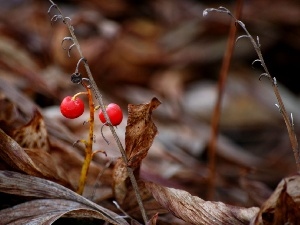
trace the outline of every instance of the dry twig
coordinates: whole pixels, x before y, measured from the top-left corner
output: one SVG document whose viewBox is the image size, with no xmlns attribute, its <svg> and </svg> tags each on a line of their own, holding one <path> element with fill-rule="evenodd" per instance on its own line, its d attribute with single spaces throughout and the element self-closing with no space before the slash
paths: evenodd
<svg viewBox="0 0 300 225">
<path fill-rule="evenodd" d="M 228 72 L 233 52 L 235 43 L 236 31 L 237 29 L 234 22 L 230 26 L 229 36 L 226 50 L 224 56 L 222 65 L 220 71 L 219 79 L 218 84 L 218 91 L 217 98 L 213 113 L 211 124 L 211 135 L 209 145 L 209 169 L 210 167 L 209 188 L 208 199 L 213 200 L 215 191 L 215 184 L 216 164 L 215 166 L 217 136 L 218 136 L 221 111 L 222 100 L 225 88 Z M 236 16 L 238 19 L 241 13 L 242 5 L 242 0 L 238 0 L 236 7 Z"/>
<path fill-rule="evenodd" d="M 271 76 L 265 63 L 261 52 L 259 38 L 258 36 L 255 40 L 246 28 L 245 24 L 241 21 L 236 18 L 227 8 L 223 7 L 219 7 L 218 9 L 214 8 L 209 8 L 204 10 L 203 12 L 203 16 L 206 16 L 209 12 L 214 11 L 227 14 L 233 18 L 236 24 L 240 25 L 243 30 L 245 31 L 246 35 L 242 35 L 237 38 L 236 42 L 242 38 L 249 38 L 249 39 L 253 46 L 258 56 L 258 59 L 254 60 L 253 64 L 254 63 L 259 61 L 264 71 L 265 72 L 260 75 L 259 79 L 263 78 L 261 77 L 266 77 L 271 83 L 276 97 L 278 102 L 278 104 L 274 104 L 279 108 L 279 110 L 282 115 L 287 128 L 288 133 L 292 147 L 297 168 L 297 172 L 300 172 L 300 166 L 299 147 L 296 135 L 294 130 L 294 126 L 293 117 L 291 113 L 291 120 L 286 110 L 280 94 L 279 91 L 276 78 Z"/>
</svg>

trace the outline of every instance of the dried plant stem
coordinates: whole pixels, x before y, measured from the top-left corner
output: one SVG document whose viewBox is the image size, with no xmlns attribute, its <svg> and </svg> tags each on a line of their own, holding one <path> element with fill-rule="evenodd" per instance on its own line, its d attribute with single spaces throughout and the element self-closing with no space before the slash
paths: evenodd
<svg viewBox="0 0 300 225">
<path fill-rule="evenodd" d="M 294 130 L 294 125 L 289 118 L 289 116 L 286 110 L 279 91 L 276 78 L 272 78 L 264 61 L 261 51 L 259 41 L 257 43 L 248 31 L 245 26 L 241 21 L 236 20 L 239 25 L 243 28 L 251 42 L 258 56 L 260 62 L 265 72 L 260 76 L 264 76 L 269 79 L 271 83 L 278 103 L 278 107 L 286 125 L 289 137 L 293 151 L 294 156 L 297 168 L 297 172 L 300 172 L 300 163 L 299 146 L 298 144 L 297 137 Z"/>
<path fill-rule="evenodd" d="M 90 86 L 93 91 L 94 95 L 97 100 L 106 120 L 109 124 L 110 129 L 116 143 L 121 153 L 123 159 L 126 165 L 127 165 L 128 161 L 126 154 L 126 153 L 118 136 L 114 128 L 111 124 L 110 120 L 107 114 L 105 105 L 104 105 L 102 96 L 95 82 L 91 72 L 88 64 L 86 60 L 83 60 L 84 66 L 89 79 Z M 76 37 L 74 32 L 74 28 L 69 22 L 69 21 L 68 17 L 64 17 L 62 12 L 58 6 L 51 0 L 48 1 L 52 4 L 49 10 L 53 7 L 55 7 L 58 11 L 64 24 L 67 26 L 71 35 L 72 39 L 73 42 L 76 47 L 81 59 L 85 59 L 81 50 L 80 44 L 79 43 Z M 145 224 L 147 223 L 148 219 L 142 201 L 135 177 L 131 168 L 127 167 L 127 169 L 131 182 L 133 186 L 139 207 Z"/>
<path fill-rule="evenodd" d="M 216 168 L 216 149 L 217 139 L 219 131 L 219 123 L 220 119 L 221 111 L 222 100 L 226 84 L 227 77 L 230 64 L 234 48 L 236 36 L 236 29 L 235 22 L 233 21 L 230 27 L 229 36 L 225 53 L 220 71 L 218 83 L 218 89 L 217 98 L 213 113 L 211 124 L 211 135 L 208 148 L 209 156 L 209 170 L 210 168 L 209 184 L 207 198 L 213 200 L 214 198 L 215 190 Z M 236 17 L 238 18 L 240 17 L 243 1 L 239 0 L 236 5 Z"/>
<path fill-rule="evenodd" d="M 81 195 L 82 195 L 86 181 L 89 168 L 91 162 L 93 157 L 93 151 L 94 123 L 94 108 L 95 108 L 92 96 L 91 90 L 85 86 L 87 90 L 87 93 L 89 105 L 89 110 L 90 114 L 89 121 L 89 136 L 87 141 L 82 141 L 85 145 L 85 157 L 84 162 L 82 166 L 79 182 L 77 193 Z"/>
<path fill-rule="evenodd" d="M 280 111 L 282 115 L 287 128 L 290 141 L 292 146 L 294 157 L 296 162 L 297 170 L 298 174 L 300 171 L 300 162 L 299 147 L 297 139 L 297 137 L 294 130 L 294 126 L 293 122 L 291 122 L 287 113 L 281 97 L 279 92 L 277 84 L 276 79 L 272 82 L 273 89 L 277 99 Z"/>
<path fill-rule="evenodd" d="M 213 8 L 209 8 L 205 10 L 204 9 L 203 15 L 206 16 L 209 12 L 214 11 L 227 14 L 233 18 L 235 23 L 236 23 L 241 26 L 244 31 L 246 35 L 239 36 L 236 41 L 237 41 L 241 38 L 249 38 L 249 39 L 253 46 L 257 54 L 258 58 L 258 59 L 253 62 L 260 62 L 260 63 L 263 68 L 265 72 L 261 74 L 259 79 L 263 77 L 267 77 L 271 83 L 276 97 L 278 102 L 277 108 L 278 107 L 286 125 L 291 144 L 292 147 L 298 174 L 300 171 L 300 160 L 299 147 L 296 135 L 294 129 L 293 118 L 290 119 L 288 115 L 278 89 L 277 82 L 276 78 L 271 76 L 265 63 L 261 52 L 259 39 L 257 36 L 257 40 L 255 40 L 246 28 L 245 24 L 241 21 L 236 18 L 229 10 L 223 7 L 219 7 L 218 9 Z"/>
</svg>

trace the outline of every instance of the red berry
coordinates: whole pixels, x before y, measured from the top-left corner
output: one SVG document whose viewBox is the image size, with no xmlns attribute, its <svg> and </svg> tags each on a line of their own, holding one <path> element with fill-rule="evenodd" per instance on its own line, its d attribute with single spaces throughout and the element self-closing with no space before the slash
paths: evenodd
<svg viewBox="0 0 300 225">
<path fill-rule="evenodd" d="M 84 111 L 84 105 L 83 101 L 79 98 L 77 96 L 74 100 L 71 96 L 66 96 L 61 103 L 60 108 L 61 112 L 66 118 L 73 119 L 78 117 L 82 115 Z"/>
<path fill-rule="evenodd" d="M 123 114 L 121 109 L 118 105 L 114 103 L 111 103 L 106 107 L 106 111 L 110 120 L 112 125 L 115 126 L 119 125 L 122 121 L 123 117 Z M 99 115 L 99 119 L 100 119 L 102 123 L 106 123 L 106 120 L 102 111 L 100 109 Z M 106 125 L 108 125 L 107 123 Z"/>
</svg>

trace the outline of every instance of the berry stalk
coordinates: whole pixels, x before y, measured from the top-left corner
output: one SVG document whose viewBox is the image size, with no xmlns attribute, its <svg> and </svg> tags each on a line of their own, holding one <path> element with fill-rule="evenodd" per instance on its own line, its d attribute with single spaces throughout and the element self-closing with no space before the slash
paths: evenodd
<svg viewBox="0 0 300 225">
<path fill-rule="evenodd" d="M 103 101 L 102 96 L 94 80 L 88 64 L 85 58 L 84 57 L 80 47 L 80 45 L 76 37 L 74 32 L 74 28 L 69 22 L 70 18 L 68 17 L 64 17 L 62 12 L 58 6 L 51 0 L 48 1 L 51 3 L 50 9 L 49 7 L 48 13 L 48 15 L 53 7 L 59 12 L 59 15 L 55 15 L 51 20 L 52 22 L 52 20 L 56 21 L 58 19 L 62 19 L 63 23 L 67 26 L 70 33 L 71 37 L 70 37 L 73 42 L 72 46 L 76 46 L 76 48 L 80 56 L 80 61 L 83 61 L 84 67 L 89 79 L 90 87 L 93 90 L 95 97 L 99 104 L 100 108 L 102 111 L 104 115 L 105 120 L 108 122 L 110 130 L 119 149 L 122 156 L 123 160 L 126 165 L 128 164 L 128 161 L 125 150 L 114 128 L 106 111 Z M 148 220 L 145 209 L 143 205 L 142 199 L 137 184 L 136 179 L 133 173 L 132 169 L 127 166 L 127 170 L 133 187 L 142 216 L 145 224 L 147 224 Z"/>
<path fill-rule="evenodd" d="M 90 117 L 89 118 L 89 136 L 87 141 L 80 141 L 83 142 L 85 145 L 85 157 L 84 162 L 82 166 L 79 182 L 78 187 L 77 193 L 81 195 L 82 195 L 87 178 L 87 175 L 89 168 L 91 162 L 93 157 L 93 152 L 92 147 L 93 147 L 94 127 L 94 112 L 95 108 L 92 96 L 91 90 L 84 84 L 83 84 L 86 89 L 87 89 L 87 93 L 89 106 Z"/>
</svg>

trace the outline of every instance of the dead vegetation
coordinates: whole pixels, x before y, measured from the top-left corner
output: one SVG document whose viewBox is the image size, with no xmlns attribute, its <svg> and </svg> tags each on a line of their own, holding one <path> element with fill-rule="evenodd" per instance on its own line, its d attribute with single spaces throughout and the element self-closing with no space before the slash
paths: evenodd
<svg viewBox="0 0 300 225">
<path fill-rule="evenodd" d="M 262 70 L 255 65 L 252 69 L 251 64 L 257 57 L 248 39 L 242 39 L 237 42 L 234 49 L 223 96 L 218 136 L 215 145 L 215 172 L 212 187 L 209 147 L 211 136 L 211 120 L 217 94 L 218 77 L 227 41 L 231 18 L 221 13 L 213 13 L 203 18 L 203 10 L 220 5 L 196 1 L 167 1 L 163 0 L 134 2 L 120 1 L 57 2 L 66 15 L 70 17 L 83 52 L 95 80 L 103 95 L 104 104 L 117 101 L 123 108 L 125 119 L 115 130 L 125 150 L 129 165 L 135 176 L 148 219 L 147 224 L 292 224 L 299 224 L 299 178 L 290 140 L 282 115 L 282 106 L 276 107 L 278 103 L 268 79 L 258 80 Z M 27 224 L 34 221 L 38 224 L 63 224 L 68 222 L 94 224 L 140 224 L 143 220 L 124 162 L 109 128 L 104 126 L 102 138 L 100 121 L 95 121 L 95 136 L 94 149 L 105 151 L 108 155 L 96 154 L 90 166 L 83 196 L 76 194 L 81 167 L 84 159 L 84 146 L 72 144 L 87 136 L 89 127 L 85 122 L 89 117 L 88 110 L 77 120 L 68 120 L 62 117 L 59 111 L 59 105 L 62 98 L 83 90 L 81 86 L 72 84 L 69 77 L 74 71 L 80 57 L 75 48 L 67 52 L 70 43 L 66 40 L 61 47 L 62 40 L 69 35 L 66 26 L 58 20 L 51 25 L 47 11 L 50 5 L 48 1 L 24 1 L 17 5 L 7 0 L 0 9 L 0 190 L 0 224 Z M 292 131 L 299 135 L 300 110 L 298 97 L 299 45 L 299 26 L 300 6 L 298 2 L 290 0 L 283 3 L 279 1 L 258 1 L 244 2 L 240 18 L 253 36 L 259 35 L 259 42 L 267 67 L 275 78 L 286 110 Z M 232 11 L 236 5 L 222 5 Z M 83 65 L 78 70 L 87 77 Z M 244 35 L 243 31 L 238 27 L 238 35 Z"/>
</svg>

